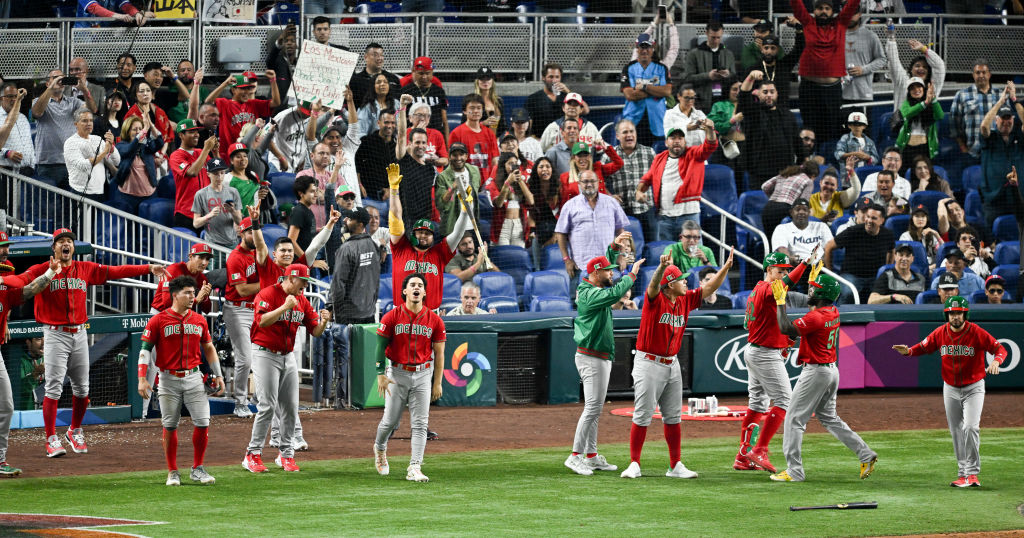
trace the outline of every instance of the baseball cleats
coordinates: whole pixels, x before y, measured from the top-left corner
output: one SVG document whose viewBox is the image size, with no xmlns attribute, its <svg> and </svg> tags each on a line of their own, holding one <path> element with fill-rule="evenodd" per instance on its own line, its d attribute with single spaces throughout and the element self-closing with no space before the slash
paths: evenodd
<svg viewBox="0 0 1024 538">
<path fill-rule="evenodd" d="M 247 452 L 247 453 L 242 462 L 243 467 L 253 473 L 259 473 L 268 472 L 267 467 L 262 463 L 261 453 Z"/>
<path fill-rule="evenodd" d="M 250 418 L 253 414 L 249 408 L 247 404 L 240 404 L 236 403 L 235 405 L 234 412 L 235 416 L 241 418 Z"/>
<path fill-rule="evenodd" d="M 426 439 L 429 441 L 434 441 L 439 440 L 439 435 L 435 432 L 428 429 Z"/>
<path fill-rule="evenodd" d="M 587 466 L 593 471 L 615 471 L 619 468 L 615 465 L 608 463 L 604 456 L 598 454 L 591 458 L 585 458 L 584 461 Z"/>
<path fill-rule="evenodd" d="M 676 463 L 676 465 L 665 474 L 666 477 L 675 478 L 690 479 L 698 477 L 698 473 L 692 471 L 686 468 L 684 464 L 681 461 Z"/>
<path fill-rule="evenodd" d="M 389 466 L 386 453 L 386 450 L 381 450 L 374 448 L 375 462 L 376 471 L 377 471 L 379 475 L 385 476 L 389 475 Z"/>
<path fill-rule="evenodd" d="M 58 435 L 52 435 L 48 439 L 46 445 L 47 457 L 52 458 L 59 457 L 65 455 L 66 451 L 63 447 Z"/>
<path fill-rule="evenodd" d="M 564 465 L 576 473 L 581 475 L 588 476 L 593 474 L 593 470 L 585 463 L 583 456 L 577 454 L 572 456 L 572 454 L 565 460 Z"/>
<path fill-rule="evenodd" d="M 0 462 L 0 477 L 13 477 L 17 476 L 21 474 L 21 470 L 17 468 L 12 467 L 5 461 Z"/>
<path fill-rule="evenodd" d="M 287 472 L 298 472 L 300 469 L 293 458 L 287 457 L 283 457 L 279 454 L 275 460 L 275 464 L 280 467 Z"/>
<path fill-rule="evenodd" d="M 961 475 L 958 479 L 950 483 L 950 487 L 955 487 L 962 488 L 970 486 L 969 479 Z"/>
<path fill-rule="evenodd" d="M 215 484 L 215 478 L 207 472 L 203 465 L 198 465 L 200 466 L 193 467 L 190 472 L 190 479 L 193 481 L 197 481 L 203 484 Z"/>
<path fill-rule="evenodd" d="M 180 478 L 180 474 L 178 470 L 169 471 L 165 484 L 167 486 L 181 486 Z"/>
<path fill-rule="evenodd" d="M 309 445 L 305 440 L 301 438 L 293 441 L 293 450 L 298 451 L 306 451 L 309 449 Z"/>
<path fill-rule="evenodd" d="M 751 470 L 756 471 L 760 469 L 748 460 L 742 453 L 738 453 L 734 461 L 733 469 L 742 471 L 746 471 Z"/>
<path fill-rule="evenodd" d="M 969 488 L 970 487 L 980 487 L 981 485 L 978 479 L 977 475 L 969 475 L 967 478 Z"/>
<path fill-rule="evenodd" d="M 420 465 L 409 465 L 407 471 L 406 480 L 410 481 L 421 482 L 428 482 L 429 478 L 422 473 Z"/>
<path fill-rule="evenodd" d="M 773 481 L 786 482 L 791 482 L 796 481 L 788 474 L 788 470 L 783 470 L 783 471 L 775 474 L 771 474 L 769 478 Z"/>
<path fill-rule="evenodd" d="M 773 464 L 770 462 L 767 450 L 758 449 L 754 449 L 744 455 L 745 458 L 752 464 L 761 469 L 775 474 L 777 471 Z"/>
<path fill-rule="evenodd" d="M 620 475 L 620 477 L 625 478 L 638 478 L 642 476 L 641 469 L 638 462 L 633 461 L 629 465 Z"/>
<path fill-rule="evenodd" d="M 66 431 L 65 437 L 74 453 L 88 453 L 88 448 L 85 439 L 83 431 L 80 427 L 73 430 L 70 429 Z"/>
<path fill-rule="evenodd" d="M 877 455 L 868 462 L 862 462 L 860 465 L 860 478 L 865 479 L 869 477 L 873 472 L 877 461 Z"/>
</svg>

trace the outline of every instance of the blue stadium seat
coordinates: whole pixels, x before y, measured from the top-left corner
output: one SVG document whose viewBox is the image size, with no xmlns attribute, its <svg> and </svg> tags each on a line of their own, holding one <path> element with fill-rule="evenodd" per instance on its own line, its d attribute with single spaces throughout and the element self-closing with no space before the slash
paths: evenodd
<svg viewBox="0 0 1024 538">
<path fill-rule="evenodd" d="M 494 297 L 498 296 L 511 297 L 516 297 L 517 293 L 515 281 L 510 275 L 502 272 L 485 272 L 474 276 L 473 281 L 481 287 L 481 297 Z"/>
<path fill-rule="evenodd" d="M 895 238 L 899 238 L 903 232 L 907 231 L 911 216 L 909 215 L 893 215 L 895 216 L 888 217 L 884 223 L 885 227 L 893 232 Z"/>
<path fill-rule="evenodd" d="M 365 2 L 356 5 L 356 13 L 366 14 L 397 13 L 401 11 L 401 2 Z M 365 17 L 359 17 L 359 23 L 364 24 L 370 23 L 379 24 L 393 23 L 397 20 L 393 17 Z"/>
<path fill-rule="evenodd" d="M 391 274 L 381 275 L 379 279 L 378 298 L 391 300 L 393 296 L 393 282 Z"/>
<path fill-rule="evenodd" d="M 362 198 L 364 208 L 365 207 L 374 207 L 379 211 L 381 222 L 381 226 L 385 226 L 387 223 L 389 208 L 389 201 L 380 201 L 367 198 Z"/>
<path fill-rule="evenodd" d="M 969 296 L 969 304 L 987 304 L 987 295 L 985 291 L 977 291 Z M 1008 292 L 1004 291 L 1002 298 L 1003 303 L 1007 303 L 1012 302 L 1012 298 Z"/>
<path fill-rule="evenodd" d="M 286 2 L 277 2 L 267 14 L 268 24 L 273 25 L 286 25 L 290 23 L 298 25 L 300 22 L 300 9 L 298 5 Z"/>
<path fill-rule="evenodd" d="M 293 189 L 293 185 L 295 180 L 295 174 L 281 172 L 270 174 L 268 178 L 271 184 L 271 189 L 277 199 L 279 204 L 290 203 L 294 203 L 296 199 Z"/>
<path fill-rule="evenodd" d="M 536 296 L 530 301 L 529 308 L 529 312 L 572 312 L 572 304 L 569 298 L 560 296 Z"/>
<path fill-rule="evenodd" d="M 747 290 L 748 291 L 741 291 L 734 295 L 732 299 L 733 303 L 733 308 L 741 310 L 745 310 L 747 301 L 751 291 Z"/>
<path fill-rule="evenodd" d="M 479 216 L 480 220 L 492 220 L 493 216 L 493 206 L 489 195 L 486 191 L 478 194 Z"/>
<path fill-rule="evenodd" d="M 635 217 L 629 216 L 627 217 L 628 223 L 624 231 L 629 231 L 632 235 L 634 246 L 634 254 L 638 255 L 644 252 L 645 243 L 647 238 L 644 236 L 641 224 Z M 614 263 L 616 260 L 609 260 Z"/>
<path fill-rule="evenodd" d="M 1018 264 L 1020 256 L 1020 242 L 1019 241 L 1007 241 L 997 244 L 994 254 L 995 262 L 1000 265 L 1007 264 Z"/>
<path fill-rule="evenodd" d="M 897 241 L 895 247 L 905 244 L 910 246 L 913 250 L 914 260 L 911 267 L 911 270 L 922 274 L 927 278 L 929 277 L 929 266 L 927 257 L 927 253 L 924 246 L 921 242 L 913 241 Z"/>
<path fill-rule="evenodd" d="M 447 312 L 461 305 L 461 300 L 450 300 L 452 299 L 445 300 L 443 299 L 439 307 L 440 310 Z"/>
<path fill-rule="evenodd" d="M 998 241 L 1019 241 L 1019 233 L 1016 220 L 1013 215 L 1005 215 L 997 217 L 993 223 L 993 233 Z"/>
<path fill-rule="evenodd" d="M 139 217 L 167 227 L 173 227 L 174 201 L 160 198 L 152 198 L 142 202 L 139 207 Z"/>
<path fill-rule="evenodd" d="M 524 302 L 530 303 L 534 297 L 541 296 L 558 296 L 568 298 L 570 297 L 570 282 L 567 274 L 563 271 L 536 271 L 526 275 L 523 291 L 524 298 Z"/>
<path fill-rule="evenodd" d="M 660 256 L 666 252 L 664 251 L 677 242 L 675 241 L 657 241 L 646 244 L 646 252 L 642 255 L 645 259 L 644 266 L 657 266 L 660 262 Z"/>
<path fill-rule="evenodd" d="M 489 310 L 493 307 L 499 313 L 519 313 L 519 306 L 517 300 L 511 296 L 492 296 L 483 298 L 480 302 L 479 307 L 485 310 Z"/>
<path fill-rule="evenodd" d="M 557 244 L 553 244 L 543 247 L 541 266 L 543 270 L 553 270 L 558 269 L 565 270 L 565 263 L 562 258 L 561 252 Z"/>
<path fill-rule="evenodd" d="M 936 264 L 940 267 L 951 249 L 957 248 L 957 244 L 952 241 L 947 241 L 942 244 L 939 249 L 936 258 Z"/>
<path fill-rule="evenodd" d="M 894 113 L 891 110 L 882 114 L 880 120 L 875 122 L 871 127 L 871 138 L 875 141 L 878 148 L 884 149 L 887 145 L 882 143 L 882 141 L 888 138 L 892 138 L 890 127 L 891 119 Z"/>
<path fill-rule="evenodd" d="M 176 191 L 175 181 L 173 175 L 169 174 L 160 179 L 157 186 L 156 197 L 173 200 L 175 199 Z"/>
<path fill-rule="evenodd" d="M 490 241 L 491 235 L 491 221 L 486 219 L 481 218 L 478 222 L 479 230 L 482 238 L 486 241 Z"/>
<path fill-rule="evenodd" d="M 731 214 L 735 214 L 737 210 L 737 196 L 734 172 L 728 165 L 710 164 L 705 167 L 704 189 L 700 195 Z M 702 215 L 711 216 L 717 216 L 718 212 L 702 209 Z"/>
<path fill-rule="evenodd" d="M 931 290 L 929 289 L 917 295 L 915 300 L 915 304 L 926 304 L 926 302 L 932 298 L 937 298 L 939 293 L 935 290 Z"/>
<path fill-rule="evenodd" d="M 695 289 L 700 286 L 700 278 L 699 273 L 704 269 L 709 267 L 717 271 L 718 267 L 706 265 L 702 266 L 698 266 L 693 268 L 687 278 L 687 284 L 690 289 Z M 729 280 L 727 277 L 720 286 L 719 291 L 729 295 L 731 295 L 731 289 Z"/>
<path fill-rule="evenodd" d="M 443 273 L 443 300 L 450 300 L 461 301 L 461 290 L 462 282 L 460 278 L 453 274 L 445 272 L 447 273 Z"/>
<path fill-rule="evenodd" d="M 188 260 L 188 254 L 193 242 L 168 234 L 159 234 L 163 235 L 163 239 L 160 253 L 158 257 L 163 260 L 173 263 Z M 190 231 L 190 235 L 194 236 Z"/>
<path fill-rule="evenodd" d="M 641 267 L 639 277 L 639 290 L 644 291 L 649 284 L 656 270 L 656 267 Z"/>
<path fill-rule="evenodd" d="M 939 201 L 947 198 L 945 193 L 937 191 L 918 191 L 911 194 L 909 201 L 910 207 L 915 207 L 919 204 L 923 204 L 929 211 L 929 222 L 931 227 L 937 228 L 937 208 Z"/>
<path fill-rule="evenodd" d="M 517 290 L 521 291 L 526 275 L 534 269 L 530 253 L 525 248 L 512 245 L 505 245 L 503 246 L 493 246 L 488 249 L 488 256 L 493 263 L 504 273 L 508 274 L 514 279 Z"/>
<path fill-rule="evenodd" d="M 262 227 L 262 231 L 265 243 L 267 244 L 268 249 L 273 250 L 273 246 L 279 237 L 287 237 L 287 231 L 282 225 L 272 224 L 264 224 Z"/>
<path fill-rule="evenodd" d="M 882 275 L 886 270 L 895 268 L 895 264 L 887 264 L 879 267 L 878 271 L 876 273 L 875 279 L 876 279 L 882 276 Z"/>
<path fill-rule="evenodd" d="M 980 165 L 973 165 L 964 169 L 962 175 L 962 187 L 966 190 L 979 190 L 982 178 L 982 174 Z"/>
<path fill-rule="evenodd" d="M 381 316 L 382 316 L 395 307 L 390 296 L 386 298 L 380 298 L 379 302 L 380 308 L 380 312 Z"/>
<path fill-rule="evenodd" d="M 746 191 L 739 196 L 738 207 L 738 218 L 757 229 L 763 229 L 762 216 L 763 209 L 768 200 L 767 196 L 762 190 Z M 736 225 L 736 242 L 740 251 L 750 255 L 754 247 L 760 240 L 757 235 L 742 227 Z M 745 272 L 747 264 L 740 262 L 741 272 Z"/>
<path fill-rule="evenodd" d="M 859 180 L 863 183 L 869 175 L 880 171 L 884 168 L 881 166 L 872 165 L 868 166 L 864 166 L 860 167 L 855 170 Z"/>
<path fill-rule="evenodd" d="M 973 217 L 983 219 L 984 217 L 982 201 L 978 190 L 967 190 L 964 203 L 964 208 L 965 216 Z"/>
<path fill-rule="evenodd" d="M 1005 264 L 1003 265 L 998 265 L 993 269 L 992 274 L 999 275 L 1005 280 L 1006 284 L 1005 289 L 1012 296 L 1016 296 L 1019 277 L 1019 268 L 1018 264 Z"/>
</svg>

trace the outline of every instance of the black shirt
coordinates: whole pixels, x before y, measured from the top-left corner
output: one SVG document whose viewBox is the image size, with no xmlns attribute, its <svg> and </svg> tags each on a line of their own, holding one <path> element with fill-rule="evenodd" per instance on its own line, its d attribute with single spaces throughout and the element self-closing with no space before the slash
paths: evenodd
<svg viewBox="0 0 1024 538">
<path fill-rule="evenodd" d="M 732 301 L 727 297 L 721 294 L 716 294 L 716 299 L 714 302 L 710 302 L 706 299 L 702 299 L 699 309 L 732 309 Z"/>
<path fill-rule="evenodd" d="M 871 290 L 872 293 L 888 296 L 895 294 L 905 295 L 912 300 L 916 300 L 917 296 L 928 288 L 928 283 L 924 277 L 919 273 L 911 271 L 911 278 L 909 281 L 903 280 L 895 269 L 888 269 L 874 281 Z"/>
<path fill-rule="evenodd" d="M 566 95 L 562 93 L 556 94 L 556 98 L 553 102 L 542 89 L 529 95 L 526 101 L 526 109 L 530 116 L 531 120 L 531 130 L 533 135 L 539 138 L 543 135 L 543 132 L 548 125 L 563 116 L 562 106 Z"/>
<path fill-rule="evenodd" d="M 799 144 L 797 124 L 794 115 L 783 105 L 777 106 L 772 110 L 754 99 L 751 92 L 739 91 L 737 111 L 744 113 L 743 127 L 746 137 L 746 146 L 744 150 L 751 178 L 750 190 L 760 189 L 763 182 L 778 174 L 780 170 L 794 163 Z"/>
<path fill-rule="evenodd" d="M 316 232 L 316 227 L 315 218 L 311 210 L 301 203 L 297 202 L 293 206 L 292 212 L 289 218 L 289 226 L 296 226 L 299 230 L 299 234 L 296 241 L 303 250 L 307 249 Z"/>
<path fill-rule="evenodd" d="M 372 90 L 374 85 L 373 83 L 378 75 L 370 75 L 365 68 L 361 72 L 355 73 L 350 80 L 349 84 L 353 97 L 357 104 L 363 102 L 368 92 Z M 390 93 L 398 94 L 401 89 L 400 79 L 396 75 L 383 69 L 380 74 L 383 74 L 387 79 L 391 88 Z"/>
<path fill-rule="evenodd" d="M 380 136 L 379 131 L 362 137 L 362 142 L 355 156 L 356 169 L 361 183 L 366 189 L 368 198 L 379 200 L 383 199 L 381 192 L 388 187 L 386 167 L 396 161 L 395 156 L 396 141 L 394 139 L 386 141 Z"/>
<path fill-rule="evenodd" d="M 403 216 L 403 221 L 407 230 L 412 230 L 415 222 L 420 219 L 431 218 L 432 210 L 432 189 L 437 169 L 428 164 L 420 164 L 408 154 L 398 161 L 403 178 L 400 190 L 400 194 Z"/>
<path fill-rule="evenodd" d="M 427 127 L 435 129 L 444 133 L 445 131 L 444 120 L 441 113 L 447 110 L 448 102 L 445 91 L 441 88 L 431 83 L 427 90 L 422 90 L 412 82 L 401 88 L 401 95 L 411 95 L 414 99 L 414 103 L 419 102 L 423 102 L 429 105 L 431 109 L 431 117 Z"/>
<path fill-rule="evenodd" d="M 859 224 L 848 228 L 835 237 L 837 247 L 845 249 L 845 256 L 842 266 L 842 272 L 851 274 L 857 277 L 874 280 L 879 268 L 887 263 L 887 257 L 894 247 L 894 236 L 891 230 L 883 226 L 879 230 L 878 234 L 873 236 L 867 233 L 863 224 Z"/>
</svg>

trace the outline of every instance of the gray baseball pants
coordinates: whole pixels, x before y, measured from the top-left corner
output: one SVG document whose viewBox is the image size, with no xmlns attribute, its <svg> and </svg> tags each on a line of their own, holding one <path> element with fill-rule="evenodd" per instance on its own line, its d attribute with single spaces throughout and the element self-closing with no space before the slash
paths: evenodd
<svg viewBox="0 0 1024 538">
<path fill-rule="evenodd" d="M 967 476 L 980 474 L 980 420 L 983 408 L 985 392 L 985 381 L 983 379 L 975 383 L 961 387 L 956 387 L 943 383 L 943 396 L 947 420 L 953 443 L 954 451 L 957 461 L 959 476 Z"/>
<path fill-rule="evenodd" d="M 636 350 L 632 376 L 634 384 L 635 404 L 632 422 L 637 425 L 646 427 L 650 425 L 656 406 L 660 408 L 663 424 L 675 424 L 681 422 L 683 386 L 679 364 L 675 357 L 663 357 L 672 361 L 671 366 L 645 358 L 649 354 Z"/>
<path fill-rule="evenodd" d="M 575 363 L 581 379 L 584 395 L 584 408 L 577 425 L 572 452 L 585 455 L 597 453 L 598 424 L 605 399 L 611 371 L 612 361 L 593 357 L 577 352 L 575 356 Z"/>
<path fill-rule="evenodd" d="M 760 347 L 749 344 L 744 353 L 744 358 L 748 371 L 748 406 L 751 411 L 767 413 L 772 405 L 785 409 L 789 406 L 792 391 L 785 365 L 785 359 L 779 349 Z"/>
<path fill-rule="evenodd" d="M 257 402 L 257 411 L 248 448 L 249 452 L 261 453 L 271 425 L 275 409 L 280 401 L 282 408 L 282 418 L 281 441 L 279 447 L 282 457 L 290 458 L 294 456 L 293 443 L 294 429 L 298 403 L 298 393 L 297 376 L 290 374 L 288 370 L 289 357 L 291 353 L 281 354 L 258 348 L 251 343 L 253 361 L 252 368 L 255 375 Z"/>
<path fill-rule="evenodd" d="M 12 387 L 2 355 L 0 355 L 0 463 L 6 462 L 6 453 L 8 448 L 9 432 L 14 410 L 14 404 Z"/>
<path fill-rule="evenodd" d="M 63 383 L 65 376 L 70 378 L 73 395 L 82 398 L 87 398 L 89 393 L 89 363 L 87 334 L 83 327 L 79 327 L 78 333 L 72 334 L 44 326 L 44 357 L 45 379 L 45 396 L 58 401 L 62 393 Z"/>
<path fill-rule="evenodd" d="M 295 376 L 295 385 L 297 391 L 299 384 L 298 364 L 300 363 L 306 337 L 306 328 L 301 326 L 297 330 L 295 344 L 292 352 L 289 356 L 288 368 L 290 375 Z M 271 439 L 280 443 L 280 438 L 281 416 L 283 409 L 281 402 L 279 402 L 274 414 L 270 433 Z M 303 439 L 303 432 L 301 422 L 298 413 L 298 405 L 295 408 L 295 424 L 293 440 L 296 442 Z"/>
<path fill-rule="evenodd" d="M 197 371 L 187 375 L 183 378 L 160 372 L 160 389 L 158 397 L 160 402 L 161 418 L 162 426 L 167 430 L 176 429 L 180 421 L 182 404 L 188 409 L 194 426 L 199 427 L 208 427 L 210 423 L 210 413 L 209 402 L 203 383 L 201 372 Z"/>
<path fill-rule="evenodd" d="M 158 370 L 155 365 L 156 363 L 156 355 L 157 351 L 155 347 L 151 351 L 150 356 L 150 360 L 147 366 L 148 367 L 146 377 L 147 381 L 151 387 L 156 387 L 155 383 Z M 149 407 L 150 407 L 151 397 L 142 397 L 142 418 L 145 419 L 148 413 Z M 154 308 L 151 308 L 149 313 L 154 315 L 159 313 L 160 311 Z M 148 393 L 152 396 L 152 390 Z"/>
<path fill-rule="evenodd" d="M 250 334 L 255 312 L 250 308 L 239 307 L 226 303 L 223 306 L 223 315 L 230 340 L 232 344 L 234 364 L 234 374 L 232 394 L 237 405 L 248 405 L 248 379 L 252 363 L 252 344 Z"/>
<path fill-rule="evenodd" d="M 385 397 L 385 406 L 384 413 L 377 429 L 375 440 L 375 449 L 386 450 L 389 436 L 399 422 L 404 408 L 408 405 L 411 427 L 411 448 L 410 465 L 422 465 L 425 450 L 433 374 L 433 363 L 432 367 L 416 372 L 411 372 L 398 368 L 388 368 L 387 376 L 395 382 L 390 385 L 390 391 Z"/>
</svg>

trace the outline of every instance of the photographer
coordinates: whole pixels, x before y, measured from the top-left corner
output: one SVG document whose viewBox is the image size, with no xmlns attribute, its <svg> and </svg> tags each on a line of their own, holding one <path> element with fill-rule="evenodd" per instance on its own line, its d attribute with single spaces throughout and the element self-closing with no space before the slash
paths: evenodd
<svg viewBox="0 0 1024 538">
<path fill-rule="evenodd" d="M 963 253 L 965 267 L 971 269 L 975 273 L 982 278 L 987 277 L 997 265 L 994 259 L 993 252 L 990 246 L 983 244 L 980 240 L 980 235 L 972 226 L 968 225 L 958 230 L 956 240 L 957 246 Z"/>
<path fill-rule="evenodd" d="M 490 194 L 495 213 L 491 231 L 491 242 L 500 245 L 514 245 L 526 248 L 526 239 L 530 234 L 527 207 L 534 206 L 534 197 L 527 184 L 527 177 L 520 168 L 522 164 L 515 153 L 502 153 L 499 157 L 497 172 L 494 179 L 488 182 L 485 188 Z"/>
<path fill-rule="evenodd" d="M 50 72 L 46 84 L 46 89 L 33 103 L 31 111 L 36 124 L 35 143 L 35 153 L 38 158 L 37 177 L 48 179 L 66 190 L 70 190 L 63 152 L 65 141 L 77 132 L 74 118 L 76 110 L 86 107 L 81 100 L 64 97 L 65 84 L 77 84 L 80 80 L 75 77 L 65 77 L 62 70 L 57 69 Z"/>
</svg>

